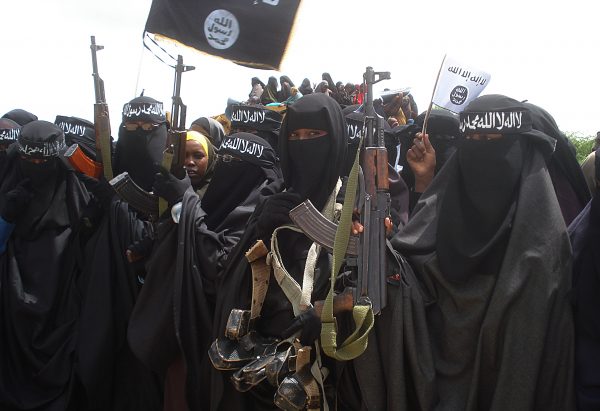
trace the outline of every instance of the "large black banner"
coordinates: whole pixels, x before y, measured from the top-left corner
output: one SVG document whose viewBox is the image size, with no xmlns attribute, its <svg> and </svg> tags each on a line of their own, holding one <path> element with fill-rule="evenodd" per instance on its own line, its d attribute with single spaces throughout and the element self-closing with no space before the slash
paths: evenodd
<svg viewBox="0 0 600 411">
<path fill-rule="evenodd" d="M 146 32 L 163 36 L 204 52 L 231 60 L 239 64 L 256 68 L 271 69 L 278 69 L 285 52 L 300 0 L 153 0 L 145 28 Z"/>
</svg>

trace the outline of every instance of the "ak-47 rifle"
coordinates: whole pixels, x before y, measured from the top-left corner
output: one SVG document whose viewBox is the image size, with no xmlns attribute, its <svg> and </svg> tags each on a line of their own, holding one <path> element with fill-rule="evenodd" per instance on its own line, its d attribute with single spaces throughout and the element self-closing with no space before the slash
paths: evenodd
<svg viewBox="0 0 600 411">
<path fill-rule="evenodd" d="M 196 68 L 192 66 L 184 66 L 182 56 L 179 54 L 175 71 L 175 75 L 173 97 L 173 103 L 166 147 L 163 155 L 162 166 L 180 179 L 185 177 L 185 172 L 184 165 L 185 159 L 186 137 L 185 120 L 186 122 L 186 107 L 183 103 L 180 94 L 182 73 Z M 166 202 L 152 193 L 147 192 L 136 184 L 130 177 L 126 171 L 110 181 L 111 186 L 115 189 L 120 198 L 126 201 L 139 211 L 144 214 L 153 218 L 161 215 L 166 210 L 167 206 Z"/>
<path fill-rule="evenodd" d="M 383 118 L 376 113 L 373 104 L 373 84 L 390 77 L 390 72 L 374 72 L 372 68 L 368 66 L 364 76 L 367 92 L 365 110 L 366 140 L 361 165 L 364 176 L 364 204 L 361 211 L 361 222 L 364 228 L 361 238 L 361 251 L 358 257 L 358 267 L 357 300 L 364 299 L 370 301 L 374 314 L 378 314 L 385 306 L 387 302 L 386 279 L 386 235 L 385 218 L 390 217 L 390 207 L 391 201 L 389 191 L 388 158 L 384 140 L 384 133 Z"/>
<path fill-rule="evenodd" d="M 174 88 L 172 100 L 171 120 L 167 140 L 167 146 L 163 155 L 162 166 L 176 177 L 180 179 L 184 178 L 186 174 L 184 166 L 185 159 L 186 139 L 186 128 L 185 124 L 187 107 L 184 105 L 180 95 L 181 85 L 181 77 L 184 72 L 194 70 L 195 66 L 187 66 L 183 65 L 183 59 L 181 55 L 178 55 L 175 71 Z M 159 200 L 159 216 L 167 209 L 167 204 L 165 200 L 161 198 Z"/>
<path fill-rule="evenodd" d="M 91 36 L 91 43 L 90 47 L 92 56 L 92 60 L 95 97 L 94 112 L 94 125 L 96 141 L 96 157 L 102 168 L 103 175 L 109 182 L 113 177 L 112 163 L 111 134 L 109 112 L 105 96 L 104 82 L 98 73 L 98 69 L 96 52 L 103 49 L 104 47 L 95 43 L 95 36 Z"/>
<path fill-rule="evenodd" d="M 376 114 L 373 105 L 373 84 L 390 77 L 390 72 L 375 72 L 368 66 L 364 76 L 367 92 L 364 123 L 366 131 L 361 134 L 366 137 L 365 148 L 360 152 L 362 174 L 359 207 L 363 231 L 359 237 L 358 248 L 350 235 L 352 212 L 354 208 L 359 174 L 357 160 L 350 173 L 346 190 L 346 197 L 338 227 L 332 230 L 332 224 L 327 223 L 325 218 L 308 200 L 291 210 L 290 215 L 292 220 L 309 238 L 327 248 L 333 244 L 333 266 L 331 274 L 331 288 L 323 304 L 321 315 L 322 326 L 321 333 L 321 345 L 325 354 L 338 360 L 351 360 L 362 354 L 367 347 L 368 335 L 374 324 L 374 314 L 378 314 L 385 306 L 387 301 L 386 238 L 385 218 L 389 216 L 390 200 L 388 189 L 388 166 L 383 134 L 383 119 Z M 355 330 L 338 348 L 337 337 L 337 323 L 335 317 L 333 289 L 340 266 L 345 255 L 349 266 L 357 263 L 353 255 L 358 255 L 357 270 L 358 274 L 352 314 L 355 324 Z"/>
<path fill-rule="evenodd" d="M 78 144 L 71 145 L 62 155 L 67 161 L 68 166 L 91 177 L 98 179 L 103 175 L 108 181 L 113 178 L 112 165 L 111 134 L 108 106 L 106 102 L 104 88 L 104 83 L 98 72 L 97 59 L 96 52 L 103 49 L 104 47 L 95 43 L 95 36 L 91 36 L 91 46 L 92 60 L 95 98 L 94 111 L 94 122 L 96 149 L 96 161 L 85 154 Z"/>
<path fill-rule="evenodd" d="M 390 77 L 390 72 L 376 72 L 369 66 L 363 76 L 367 91 L 364 109 L 365 144 L 361 156 L 360 166 L 362 170 L 359 205 L 360 217 L 363 230 L 359 237 L 351 236 L 346 249 L 346 254 L 351 262 L 354 257 L 358 257 L 357 271 L 358 269 L 357 288 L 355 295 L 355 304 L 371 306 L 374 314 L 378 314 L 387 304 L 386 279 L 386 237 L 385 218 L 389 216 L 391 202 L 389 192 L 387 151 L 384 142 L 383 118 L 376 113 L 373 104 L 373 84 Z M 309 238 L 332 252 L 337 229 L 337 225 L 329 221 L 307 200 L 290 212 L 291 219 Z"/>
</svg>

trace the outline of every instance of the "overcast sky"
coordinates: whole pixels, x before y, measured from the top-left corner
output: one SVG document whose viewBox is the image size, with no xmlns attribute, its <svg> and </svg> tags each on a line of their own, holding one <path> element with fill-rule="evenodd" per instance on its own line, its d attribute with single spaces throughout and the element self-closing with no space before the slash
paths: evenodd
<svg viewBox="0 0 600 411">
<path fill-rule="evenodd" d="M 269 76 L 285 74 L 298 84 L 306 77 L 317 83 L 325 70 L 337 81 L 359 83 L 368 64 L 378 71 L 390 71 L 392 78 L 379 84 L 379 89 L 410 87 L 421 112 L 427 108 L 442 57 L 447 53 L 490 73 L 491 81 L 483 94 L 498 93 L 539 105 L 552 113 L 562 131 L 591 135 L 600 129 L 600 115 L 596 98 L 600 93 L 598 74 L 600 64 L 597 14 L 592 1 L 574 0 L 563 2 L 532 0 L 466 0 L 444 1 L 422 0 L 410 2 L 394 0 L 303 0 L 294 33 L 281 73 L 244 68 L 230 62 L 186 49 L 168 49 L 184 56 L 184 63 L 196 66 L 196 70 L 183 75 L 181 96 L 188 107 L 188 125 L 195 118 L 223 113 L 228 98 L 244 100 L 250 92 L 250 78 L 257 75 L 266 83 Z M 57 114 L 77 116 L 93 120 L 93 84 L 91 74 L 90 35 L 95 35 L 97 43 L 106 46 L 98 55 L 99 71 L 105 83 L 113 130 L 119 125 L 122 105 L 143 91 L 170 107 L 174 72 L 142 47 L 142 35 L 151 0 L 19 0 L 3 3 L 1 31 L 3 63 L 0 67 L 0 115 L 14 108 L 22 108 L 52 122 Z"/>
</svg>

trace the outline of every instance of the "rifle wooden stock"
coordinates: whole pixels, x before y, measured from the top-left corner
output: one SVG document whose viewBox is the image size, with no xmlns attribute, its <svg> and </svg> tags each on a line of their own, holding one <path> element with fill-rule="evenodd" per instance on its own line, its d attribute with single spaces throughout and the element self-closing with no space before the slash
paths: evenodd
<svg viewBox="0 0 600 411">
<path fill-rule="evenodd" d="M 357 301 L 369 299 L 374 314 L 379 313 L 387 303 L 386 281 L 386 241 L 385 218 L 389 216 L 390 198 L 388 191 L 389 187 L 387 157 L 387 149 L 380 147 L 368 147 L 364 150 L 362 163 L 365 183 L 365 199 L 361 217 L 363 229 L 360 239 L 360 249 L 358 261 L 359 272 L 357 279 Z"/>
<path fill-rule="evenodd" d="M 360 236 L 360 244 L 358 260 L 357 292 L 355 296 L 355 303 L 371 304 L 373 314 L 377 314 L 385 307 L 387 300 L 386 279 L 387 275 L 386 260 L 386 237 L 385 218 L 391 215 L 389 211 L 391 202 L 389 192 L 388 160 L 384 142 L 383 129 L 383 119 L 375 111 L 373 103 L 373 85 L 382 80 L 390 78 L 390 72 L 375 72 L 372 67 L 368 67 L 363 76 L 366 87 L 365 115 L 366 137 L 365 147 L 361 157 L 361 165 L 365 181 L 362 206 L 360 214 L 363 231 Z"/>
<path fill-rule="evenodd" d="M 120 198 L 128 203 L 137 210 L 148 217 L 157 217 L 159 212 L 158 205 L 158 197 L 152 193 L 147 192 L 133 181 L 127 172 L 125 172 L 115 177 L 109 182 L 119 197 Z"/>
<path fill-rule="evenodd" d="M 335 236 L 337 229 L 337 225 L 321 214 L 313 205 L 309 199 L 302 203 L 291 210 L 289 214 L 292 221 L 313 241 L 320 245 L 328 251 L 332 253 L 334 244 Z M 356 257 L 359 249 L 357 236 L 351 236 L 349 242 L 345 255 Z"/>
<path fill-rule="evenodd" d="M 103 171 L 102 163 L 99 163 L 86 156 L 85 154 L 78 144 L 73 144 L 64 152 L 63 157 L 66 158 L 73 169 L 93 178 L 98 179 L 102 175 Z"/>
<path fill-rule="evenodd" d="M 98 72 L 97 59 L 97 51 L 101 50 L 105 47 L 96 44 L 95 40 L 95 36 L 91 36 L 91 43 L 90 47 L 91 51 L 92 59 L 95 99 L 94 110 L 94 120 L 96 151 L 96 157 L 102 165 L 102 172 L 105 178 L 109 181 L 113 178 L 112 163 L 112 150 L 110 121 L 108 108 L 105 97 L 104 83 Z"/>
<path fill-rule="evenodd" d="M 94 105 L 94 123 L 96 143 L 96 157 L 101 160 L 102 172 L 105 178 L 109 181 L 113 178 L 112 165 L 111 134 L 108 107 L 106 103 L 98 103 Z"/>
<path fill-rule="evenodd" d="M 185 177 L 186 173 L 184 166 L 185 162 L 186 138 L 186 130 L 171 129 L 168 134 L 169 145 L 172 157 L 170 161 L 170 172 L 179 179 L 183 179 Z"/>
<path fill-rule="evenodd" d="M 352 312 L 354 304 L 353 288 L 347 286 L 342 293 L 334 296 L 333 301 L 333 311 L 336 316 L 344 312 Z M 314 306 L 315 311 L 318 315 L 320 317 L 322 313 L 324 302 L 323 300 L 315 301 Z"/>
<path fill-rule="evenodd" d="M 183 57 L 178 54 L 177 63 L 175 67 L 175 73 L 172 102 L 172 109 L 170 113 L 170 124 L 167 141 L 167 145 L 163 155 L 162 164 L 163 168 L 170 171 L 176 178 L 183 179 L 186 175 L 186 171 L 184 167 L 185 160 L 186 138 L 186 127 L 185 129 L 187 107 L 184 105 L 180 95 L 181 83 L 181 77 L 184 72 L 194 70 L 195 66 L 185 66 L 183 63 Z M 162 197 L 159 201 L 159 212 L 161 216 L 168 206 L 166 201 Z"/>
</svg>

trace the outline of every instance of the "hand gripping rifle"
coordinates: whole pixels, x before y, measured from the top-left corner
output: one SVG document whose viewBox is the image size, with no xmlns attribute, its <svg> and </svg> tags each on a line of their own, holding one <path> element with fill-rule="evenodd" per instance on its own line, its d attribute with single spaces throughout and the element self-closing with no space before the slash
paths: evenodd
<svg viewBox="0 0 600 411">
<path fill-rule="evenodd" d="M 365 110 L 366 141 L 361 163 L 361 167 L 364 175 L 364 204 L 361 211 L 361 222 L 364 228 L 361 238 L 361 250 L 358 257 L 357 302 L 364 298 L 372 304 L 374 314 L 378 314 L 385 306 L 387 302 L 386 283 L 386 239 L 385 218 L 390 216 L 390 203 L 388 168 L 388 158 L 384 140 L 383 118 L 376 113 L 373 104 L 373 84 L 390 77 L 390 72 L 375 72 L 368 66 L 364 76 L 367 92 Z"/>
<path fill-rule="evenodd" d="M 366 138 L 364 150 L 359 150 L 352 170 L 350 174 L 340 224 L 336 225 L 328 221 L 308 200 L 298 206 L 289 213 L 294 223 L 302 229 L 307 236 L 327 249 L 333 252 L 333 267 L 331 275 L 331 288 L 323 306 L 321 342 L 326 354 L 340 360 L 349 360 L 357 357 L 366 349 L 368 334 L 373 324 L 373 315 L 378 313 L 386 306 L 386 238 L 385 219 L 389 214 L 391 200 L 388 190 L 388 161 L 384 141 L 383 119 L 375 113 L 373 102 L 373 84 L 390 77 L 390 72 L 375 72 L 371 67 L 367 67 L 364 77 L 367 93 L 364 109 L 365 113 L 364 125 L 366 132 L 362 133 Z M 345 255 L 351 262 L 354 256 L 358 257 L 357 269 L 358 273 L 353 313 L 355 324 L 355 331 L 338 349 L 336 320 L 333 314 L 333 292 L 335 280 Z M 358 156 L 362 172 L 359 207 L 363 233 L 357 238 L 350 235 L 352 213 L 354 208 L 359 175 Z"/>
<path fill-rule="evenodd" d="M 181 55 L 178 55 L 177 64 L 175 68 L 174 90 L 172 100 L 172 106 L 170 126 L 167 139 L 167 146 L 163 155 L 162 166 L 176 177 L 182 179 L 187 175 L 184 167 L 186 144 L 186 114 L 187 108 L 184 104 L 180 96 L 181 82 L 181 77 L 184 72 L 194 70 L 195 66 L 187 66 L 183 65 L 183 59 Z M 165 200 L 161 198 L 159 200 L 159 216 L 167 209 L 167 204 Z"/>
<path fill-rule="evenodd" d="M 185 177 L 185 171 L 184 167 L 185 158 L 186 136 L 185 122 L 186 120 L 186 106 L 184 105 L 180 96 L 181 82 L 181 73 L 192 70 L 196 68 L 192 66 L 184 66 L 182 56 L 179 54 L 175 71 L 174 89 L 172 98 L 173 102 L 170 125 L 168 134 L 166 147 L 163 155 L 162 166 L 180 179 Z M 110 183 L 120 197 L 146 216 L 153 218 L 160 216 L 166 210 L 168 206 L 165 200 L 156 196 L 155 194 L 147 192 L 133 181 L 126 171 L 110 181 Z"/>
</svg>

